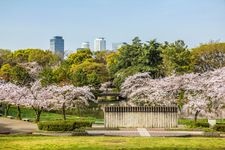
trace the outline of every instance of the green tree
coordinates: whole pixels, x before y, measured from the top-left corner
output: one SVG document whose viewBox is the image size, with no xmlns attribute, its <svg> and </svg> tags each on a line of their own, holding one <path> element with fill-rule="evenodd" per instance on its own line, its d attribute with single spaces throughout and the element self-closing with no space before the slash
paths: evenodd
<svg viewBox="0 0 225 150">
<path fill-rule="evenodd" d="M 72 65 L 73 64 L 79 64 L 83 62 L 88 59 L 92 59 L 92 51 L 91 53 L 90 49 L 83 49 L 81 50 L 77 50 L 77 52 L 73 53 L 68 56 L 67 62 Z"/>
<path fill-rule="evenodd" d="M 88 84 L 87 75 L 83 69 L 81 68 L 77 68 L 76 71 L 72 72 L 71 74 L 72 84 L 75 86 L 83 86 Z"/>
<path fill-rule="evenodd" d="M 10 55 L 11 57 L 11 51 L 10 50 L 0 49 L 0 67 L 3 65 L 11 62 Z"/>
<path fill-rule="evenodd" d="M 192 57 L 192 61 L 193 71 L 196 72 L 200 72 L 200 73 L 212 70 L 223 67 L 225 66 L 225 43 L 219 43 L 211 42 L 209 43 L 200 45 L 199 47 L 193 48 L 191 53 Z"/>
<path fill-rule="evenodd" d="M 113 77 L 116 72 L 118 71 L 117 66 L 119 53 L 117 52 L 113 52 L 109 53 L 106 57 L 107 70 L 108 70 L 110 77 Z"/>
<path fill-rule="evenodd" d="M 96 73 L 98 72 L 93 72 L 89 74 L 87 74 L 87 78 L 88 82 L 87 80 L 88 84 L 89 84 L 96 87 L 97 86 L 99 86 L 101 82 L 104 82 L 101 80 L 101 76 L 98 74 Z"/>
<path fill-rule="evenodd" d="M 140 50 L 140 55 L 138 59 L 138 63 L 141 64 L 145 65 L 146 66 L 157 67 L 157 66 L 162 64 L 161 50 L 160 49 L 161 44 L 157 42 L 156 42 L 155 38 L 154 40 L 147 41 L 147 43 L 145 43 L 141 51 Z"/>
<path fill-rule="evenodd" d="M 70 69 L 74 85 L 82 86 L 85 85 L 91 85 L 96 86 L 103 82 L 107 81 L 108 79 L 108 73 L 105 65 L 101 63 L 97 63 L 93 60 L 91 61 L 87 60 L 80 64 L 73 64 Z M 95 81 L 93 80 L 96 79 Z"/>
<path fill-rule="evenodd" d="M 143 45 L 138 37 L 136 37 L 132 40 L 132 44 L 126 44 L 118 50 L 119 55 L 118 58 L 117 67 L 117 71 L 120 71 L 118 70 L 126 68 L 128 67 L 137 65 L 139 61 L 138 62 L 139 55 L 140 57 L 140 52 L 142 49 L 142 45 Z"/>
<path fill-rule="evenodd" d="M 61 63 L 60 66 L 57 67 L 53 72 L 54 76 L 55 74 L 56 83 L 63 85 L 70 84 L 71 82 L 70 66 L 71 67 L 68 63 L 69 62 L 65 61 Z"/>
<path fill-rule="evenodd" d="M 114 82 L 118 88 L 125 78 L 136 73 L 141 72 L 149 72 L 153 78 L 157 78 L 163 76 L 164 76 L 163 72 L 161 68 L 162 64 L 161 49 L 161 44 L 159 43 L 155 40 L 148 41 L 145 43 L 141 43 L 141 40 L 137 37 L 136 37 L 132 40 L 132 44 L 126 44 L 117 51 L 119 52 L 112 55 L 114 56 L 110 58 L 107 65 L 109 69 L 111 74 L 114 74 Z"/>
<path fill-rule="evenodd" d="M 56 77 L 52 68 L 48 67 L 44 68 L 42 72 L 41 72 L 39 76 L 42 86 L 45 86 L 50 85 L 57 82 Z"/>
<path fill-rule="evenodd" d="M 95 54 L 95 60 L 98 64 L 99 63 L 107 64 L 107 60 L 106 62 L 107 56 L 112 52 L 105 50 L 101 51 L 99 51 L 95 52 L 94 56 Z"/>
<path fill-rule="evenodd" d="M 1 67 L 0 72 L 0 77 L 6 81 L 10 81 L 11 80 L 11 76 L 12 66 L 9 64 L 5 64 Z"/>
<path fill-rule="evenodd" d="M 15 50 L 17 51 L 13 52 L 13 60 L 17 63 L 23 63 L 28 62 L 29 52 L 26 50 Z"/>
<path fill-rule="evenodd" d="M 179 74 L 183 74 L 191 71 L 191 54 L 187 47 L 187 45 L 182 40 L 178 40 L 173 43 L 170 44 L 166 42 L 162 49 L 163 65 L 165 72 L 166 75 Z"/>
<path fill-rule="evenodd" d="M 18 65 L 17 65 L 13 67 L 12 66 L 10 77 L 11 75 L 11 82 L 12 82 L 19 85 L 26 85 L 26 86 L 30 84 L 30 82 L 34 81 L 33 80 L 30 76 L 26 69 L 25 69 L 22 67 Z"/>
<path fill-rule="evenodd" d="M 23 50 L 18 50 L 14 52 L 13 53 L 13 61 L 16 63 L 23 63 L 32 62 L 36 62 L 40 65 L 44 67 L 44 66 L 49 65 L 57 65 L 60 60 L 60 58 L 56 55 L 54 54 L 50 51 L 46 51 L 39 49 L 21 49 Z"/>
<path fill-rule="evenodd" d="M 50 51 L 46 51 L 38 49 L 27 49 L 29 50 L 25 50 L 29 52 L 28 61 L 29 62 L 37 62 L 39 65 L 44 66 L 56 65 L 60 60 L 59 56 L 54 54 Z"/>
</svg>

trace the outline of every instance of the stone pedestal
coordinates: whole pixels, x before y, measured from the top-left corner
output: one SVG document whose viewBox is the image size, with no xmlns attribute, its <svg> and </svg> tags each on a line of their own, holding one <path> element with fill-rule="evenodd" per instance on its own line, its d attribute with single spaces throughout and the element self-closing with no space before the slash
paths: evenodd
<svg viewBox="0 0 225 150">
<path fill-rule="evenodd" d="M 208 119 L 208 122 L 211 128 L 212 127 L 215 125 L 216 125 L 216 119 Z"/>
</svg>

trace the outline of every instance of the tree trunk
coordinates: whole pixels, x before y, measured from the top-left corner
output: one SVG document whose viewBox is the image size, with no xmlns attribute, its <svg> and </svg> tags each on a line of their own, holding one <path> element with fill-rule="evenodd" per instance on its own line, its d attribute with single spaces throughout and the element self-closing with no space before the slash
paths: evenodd
<svg viewBox="0 0 225 150">
<path fill-rule="evenodd" d="M 36 123 L 40 121 L 40 118 L 43 108 L 38 108 L 36 109 L 35 107 L 31 107 L 34 109 L 35 113 L 35 118 L 36 116 L 35 121 Z"/>
<path fill-rule="evenodd" d="M 63 120 L 66 120 L 66 115 L 65 104 L 64 102 L 62 108 Z"/>
<path fill-rule="evenodd" d="M 6 104 L 5 115 L 6 116 L 8 116 L 9 111 L 11 104 Z"/>
<path fill-rule="evenodd" d="M 38 109 L 36 112 L 36 117 L 35 122 L 39 122 L 40 121 L 40 117 L 41 115 L 42 109 Z"/>
<path fill-rule="evenodd" d="M 196 124 L 198 115 L 200 113 L 199 109 L 198 112 L 197 110 L 194 117 L 194 121 Z"/>
<path fill-rule="evenodd" d="M 21 110 L 19 105 L 17 105 L 17 119 L 21 120 L 22 119 L 21 116 Z"/>
<path fill-rule="evenodd" d="M 79 106 L 77 107 L 78 115 L 80 118 L 80 111 Z"/>
</svg>

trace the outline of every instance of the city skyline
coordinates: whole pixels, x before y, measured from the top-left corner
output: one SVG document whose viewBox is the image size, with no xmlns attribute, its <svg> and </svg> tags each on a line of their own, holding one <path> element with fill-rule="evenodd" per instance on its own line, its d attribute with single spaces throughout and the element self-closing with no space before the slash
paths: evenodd
<svg viewBox="0 0 225 150">
<path fill-rule="evenodd" d="M 80 46 L 83 41 L 88 41 L 92 42 L 96 37 L 106 37 L 107 43 L 107 49 L 111 49 L 111 44 L 116 43 L 125 42 L 130 43 L 133 38 L 137 36 L 144 42 L 152 39 L 156 39 L 160 42 L 168 41 L 172 42 L 179 39 L 184 40 L 189 47 L 194 47 L 212 40 L 225 42 L 225 33 L 224 29 L 225 23 L 225 0 L 219 0 L 214 1 L 208 0 L 191 0 L 187 1 L 183 0 L 164 0 L 154 1 L 144 0 L 140 1 L 124 0 L 78 0 L 74 1 L 70 0 L 64 1 L 53 0 L 43 1 L 45 0 L 33 1 L 25 0 L 21 1 L 11 0 L 1 0 L 0 5 L 1 12 L 0 15 L 1 20 L 0 37 L 0 48 L 13 49 L 34 48 L 49 49 L 49 38 L 55 35 L 60 35 L 64 37 L 65 41 L 65 50 L 69 50 L 73 51 Z M 93 50 L 93 44 L 89 47 Z"/>
</svg>

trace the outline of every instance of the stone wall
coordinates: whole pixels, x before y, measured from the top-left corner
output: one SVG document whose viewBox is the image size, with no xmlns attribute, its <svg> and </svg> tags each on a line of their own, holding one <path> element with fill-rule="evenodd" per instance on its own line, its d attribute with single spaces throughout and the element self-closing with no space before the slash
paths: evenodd
<svg viewBox="0 0 225 150">
<path fill-rule="evenodd" d="M 128 127 L 139 128 L 143 127 L 144 128 L 170 128 L 177 127 L 178 122 L 177 115 L 177 107 L 105 107 L 104 114 L 105 127 L 108 128 Z"/>
</svg>

